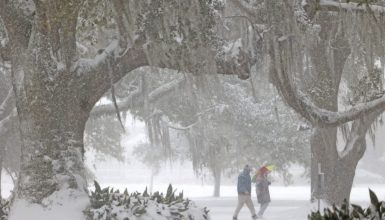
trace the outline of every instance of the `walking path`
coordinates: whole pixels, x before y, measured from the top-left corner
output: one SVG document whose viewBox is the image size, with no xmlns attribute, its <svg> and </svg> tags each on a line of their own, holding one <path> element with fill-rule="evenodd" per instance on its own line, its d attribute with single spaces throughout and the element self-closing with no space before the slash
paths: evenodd
<svg viewBox="0 0 385 220">
<path fill-rule="evenodd" d="M 307 220 L 307 216 L 310 211 L 310 206 L 308 201 L 304 201 L 294 200 L 292 201 L 282 200 L 280 201 L 272 201 L 269 206 L 265 213 L 264 220 Z M 200 206 L 207 207 L 210 211 L 211 220 L 232 220 L 232 216 L 235 208 L 237 204 L 237 197 L 227 197 L 225 198 L 194 198 L 195 203 Z M 248 209 L 245 205 L 241 211 L 238 217 L 239 220 L 251 220 L 251 216 Z M 257 211 L 259 210 L 259 205 L 255 200 L 253 201 Z"/>
</svg>

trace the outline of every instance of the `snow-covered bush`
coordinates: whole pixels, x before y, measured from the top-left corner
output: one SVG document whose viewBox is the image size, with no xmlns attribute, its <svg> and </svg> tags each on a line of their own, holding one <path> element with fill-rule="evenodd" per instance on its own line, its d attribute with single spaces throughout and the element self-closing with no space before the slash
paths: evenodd
<svg viewBox="0 0 385 220">
<path fill-rule="evenodd" d="M 345 200 L 343 204 L 339 207 L 333 205 L 332 208 L 325 208 L 323 213 L 321 214 L 319 211 L 311 213 L 308 217 L 309 220 L 385 220 L 385 201 L 379 201 L 375 193 L 369 189 L 371 204 L 369 207 L 365 209 L 358 205 L 350 204 Z"/>
<path fill-rule="evenodd" d="M 108 187 L 103 189 L 100 186 L 95 180 L 95 191 L 90 193 L 91 205 L 84 211 L 87 217 L 87 220 L 129 220 L 133 219 L 152 220 L 209 220 L 208 210 L 205 208 L 198 208 L 191 200 L 183 198 L 183 192 L 177 195 L 170 184 L 167 190 L 167 193 L 164 197 L 163 193 L 156 192 L 151 195 L 147 194 L 147 189 L 142 193 L 136 192 L 128 194 L 127 189 L 121 194 L 118 190 L 114 191 Z"/>
<path fill-rule="evenodd" d="M 2 199 L 1 198 L 0 205 L 0 220 L 7 220 L 8 218 L 9 210 L 10 208 L 10 204 L 8 200 Z"/>
</svg>

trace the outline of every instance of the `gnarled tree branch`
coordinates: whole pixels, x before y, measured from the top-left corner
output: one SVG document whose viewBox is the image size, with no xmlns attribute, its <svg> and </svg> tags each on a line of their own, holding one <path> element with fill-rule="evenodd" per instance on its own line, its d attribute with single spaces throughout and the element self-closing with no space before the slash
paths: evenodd
<svg viewBox="0 0 385 220">
<path fill-rule="evenodd" d="M 4 0 L 0 0 L 0 16 L 7 31 L 8 35 L 10 41 L 26 47 L 28 43 L 31 32 L 32 26 L 32 18 L 24 14 L 19 8 L 19 10 L 15 8 L 12 1 Z"/>
<path fill-rule="evenodd" d="M 2 42 L 0 38 L 0 59 L 4 61 L 10 61 L 11 58 L 10 53 L 11 55 L 11 50 L 10 43 L 8 42 Z"/>
<path fill-rule="evenodd" d="M 0 120 L 4 118 L 15 108 L 14 95 L 12 87 L 11 89 L 9 89 L 7 96 L 4 100 L 0 105 Z"/>
<path fill-rule="evenodd" d="M 117 82 L 130 72 L 140 67 L 148 65 L 147 57 L 142 47 L 145 41 L 142 39 L 137 39 L 134 45 L 121 55 L 120 52 L 119 42 L 117 40 L 112 42 L 108 47 L 106 47 L 102 53 L 97 55 L 94 59 L 80 59 L 73 68 L 73 70 L 79 77 L 78 81 L 83 90 L 85 90 L 85 94 L 92 94 L 92 96 L 88 98 L 91 109 L 94 105 L 104 93 L 111 86 L 111 82 L 116 83 Z M 112 69 L 111 80 L 109 74 L 108 63 L 109 63 Z"/>
<path fill-rule="evenodd" d="M 177 79 L 163 85 L 155 89 L 151 92 L 149 93 L 148 98 L 147 96 L 149 102 L 155 102 L 155 101 L 171 92 L 176 88 L 182 83 L 185 81 L 184 78 L 180 78 L 182 79 Z M 118 103 L 119 109 L 121 111 L 125 111 L 129 110 L 129 108 L 135 104 L 135 99 L 142 95 L 143 94 L 142 87 L 142 83 L 140 83 L 139 87 L 140 88 L 134 91 L 127 97 L 122 101 Z M 111 114 L 115 113 L 115 109 L 113 105 L 111 104 L 106 104 L 104 105 L 99 105 L 94 107 L 91 113 L 92 118 L 93 117 L 97 117 L 101 115 L 110 114 Z"/>
<path fill-rule="evenodd" d="M 342 158 L 355 157 L 360 159 L 363 155 L 365 151 L 365 149 L 361 148 L 366 146 L 361 146 L 361 144 L 356 142 L 359 142 L 359 139 L 363 139 L 366 143 L 365 137 L 369 128 L 375 121 L 383 112 L 383 110 L 379 109 L 378 110 L 371 113 L 362 117 L 363 118 L 356 119 L 352 124 L 351 129 L 349 133 L 349 137 L 347 142 L 342 152 L 339 153 L 339 157 Z"/>
</svg>

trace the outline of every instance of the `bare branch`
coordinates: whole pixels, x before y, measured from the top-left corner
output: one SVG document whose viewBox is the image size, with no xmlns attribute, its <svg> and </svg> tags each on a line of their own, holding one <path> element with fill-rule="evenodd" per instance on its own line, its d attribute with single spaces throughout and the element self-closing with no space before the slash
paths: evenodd
<svg viewBox="0 0 385 220">
<path fill-rule="evenodd" d="M 10 114 L 5 117 L 1 120 L 0 121 L 0 136 L 2 136 L 6 134 L 9 130 L 10 129 L 10 125 L 12 125 L 17 116 L 17 111 L 15 107 Z"/>
<path fill-rule="evenodd" d="M 7 96 L 4 100 L 0 105 L 0 120 L 2 119 L 12 111 L 15 108 L 14 95 L 12 87 L 11 89 L 9 89 Z"/>
</svg>

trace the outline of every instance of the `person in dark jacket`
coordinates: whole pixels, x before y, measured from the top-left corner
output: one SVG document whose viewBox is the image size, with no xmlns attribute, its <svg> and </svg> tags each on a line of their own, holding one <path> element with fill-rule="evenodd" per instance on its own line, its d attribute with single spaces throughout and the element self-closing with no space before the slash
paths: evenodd
<svg viewBox="0 0 385 220">
<path fill-rule="evenodd" d="M 260 209 L 258 213 L 258 217 L 262 217 L 270 202 L 271 202 L 269 190 L 269 185 L 272 183 L 267 179 L 267 175 L 269 171 L 263 167 L 262 168 L 258 170 L 258 171 L 253 179 L 254 180 L 255 178 L 256 186 L 256 191 L 258 203 L 260 203 Z"/>
<path fill-rule="evenodd" d="M 238 178 L 237 188 L 238 196 L 238 204 L 233 216 L 233 220 L 237 220 L 237 217 L 242 207 L 246 204 L 250 211 L 252 215 L 252 219 L 257 219 L 257 216 L 255 210 L 254 205 L 251 199 L 251 179 L 250 175 L 251 169 L 247 164 L 239 175 Z"/>
</svg>

